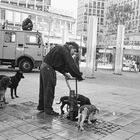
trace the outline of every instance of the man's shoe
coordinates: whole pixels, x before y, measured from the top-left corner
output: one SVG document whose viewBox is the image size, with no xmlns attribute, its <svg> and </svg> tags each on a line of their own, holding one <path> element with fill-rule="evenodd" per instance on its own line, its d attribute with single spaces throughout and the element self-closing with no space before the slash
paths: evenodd
<svg viewBox="0 0 140 140">
<path fill-rule="evenodd" d="M 54 111 L 50 111 L 48 112 L 44 112 L 48 115 L 59 116 L 59 113 L 58 113 Z"/>
<path fill-rule="evenodd" d="M 42 108 L 38 106 L 37 109 L 38 110 L 41 112 L 44 112 L 44 108 Z"/>
</svg>

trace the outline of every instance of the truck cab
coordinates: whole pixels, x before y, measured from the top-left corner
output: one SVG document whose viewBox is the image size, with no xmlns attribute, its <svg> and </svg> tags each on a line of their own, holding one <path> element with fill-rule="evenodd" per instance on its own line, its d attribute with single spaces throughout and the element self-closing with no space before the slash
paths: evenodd
<svg viewBox="0 0 140 140">
<path fill-rule="evenodd" d="M 42 34 L 40 32 L 26 31 L 8 30 L 0 30 L 0 64 L 3 65 L 10 65 L 13 67 L 17 67 L 24 72 L 30 72 L 34 68 L 40 67 L 41 63 L 42 63 L 44 51 L 44 47 L 42 38 Z"/>
</svg>

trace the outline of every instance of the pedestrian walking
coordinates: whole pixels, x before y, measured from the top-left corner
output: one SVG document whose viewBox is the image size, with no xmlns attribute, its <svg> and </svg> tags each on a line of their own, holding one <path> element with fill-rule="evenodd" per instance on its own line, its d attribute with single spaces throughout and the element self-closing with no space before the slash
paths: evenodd
<svg viewBox="0 0 140 140">
<path fill-rule="evenodd" d="M 61 73 L 67 78 L 71 75 L 72 77 L 76 77 L 79 81 L 82 80 L 83 80 L 82 75 L 75 63 L 73 58 L 72 57 L 73 54 L 78 51 L 78 47 L 80 46 L 74 42 L 68 42 L 63 46 L 57 45 L 49 51 L 49 53 L 45 56 L 44 61 L 41 66 L 40 71 L 40 80 L 39 99 L 39 103 L 37 108 L 39 111 L 43 111 L 47 114 L 56 116 L 60 114 L 56 112 L 53 109 L 53 103 L 55 91 L 56 81 L 56 71 L 57 71 Z M 68 73 L 69 71 L 70 75 Z"/>
</svg>

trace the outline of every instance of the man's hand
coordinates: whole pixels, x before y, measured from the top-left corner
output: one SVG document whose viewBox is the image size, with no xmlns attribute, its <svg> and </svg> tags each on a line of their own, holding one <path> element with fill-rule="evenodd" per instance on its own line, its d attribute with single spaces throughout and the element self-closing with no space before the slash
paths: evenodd
<svg viewBox="0 0 140 140">
<path fill-rule="evenodd" d="M 82 77 L 80 77 L 76 79 L 79 81 L 86 80 Z"/>
<path fill-rule="evenodd" d="M 64 73 L 65 78 L 68 80 L 72 77 L 67 73 Z"/>
</svg>

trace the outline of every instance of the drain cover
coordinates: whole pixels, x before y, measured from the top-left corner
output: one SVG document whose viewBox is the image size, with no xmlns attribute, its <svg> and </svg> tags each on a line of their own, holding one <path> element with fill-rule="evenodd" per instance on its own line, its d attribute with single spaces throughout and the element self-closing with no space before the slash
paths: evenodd
<svg viewBox="0 0 140 140">
<path fill-rule="evenodd" d="M 91 131 L 96 134 L 105 136 L 114 132 L 120 129 L 121 127 L 121 126 L 108 122 L 101 120 L 97 120 L 96 122 L 90 125 L 86 124 L 85 126 L 85 130 L 87 131 Z"/>
<path fill-rule="evenodd" d="M 95 122 L 90 125 L 86 123 L 84 123 L 85 132 L 86 131 L 91 132 L 98 135 L 105 136 L 114 132 L 120 129 L 121 127 L 121 126 L 114 124 L 110 122 L 105 122 L 107 121 L 97 119 Z M 63 124 L 67 124 L 66 123 L 72 126 L 78 127 L 77 126 L 77 122 L 73 122 L 69 120 L 67 122 L 67 119 L 63 118 L 59 118 L 58 120 L 65 123 Z"/>
</svg>

